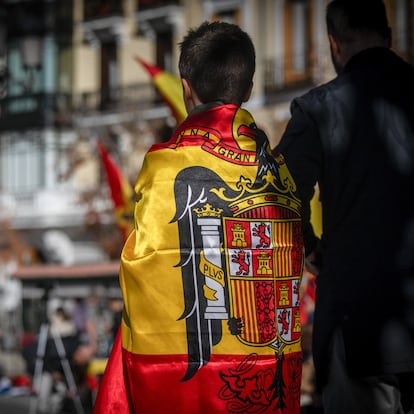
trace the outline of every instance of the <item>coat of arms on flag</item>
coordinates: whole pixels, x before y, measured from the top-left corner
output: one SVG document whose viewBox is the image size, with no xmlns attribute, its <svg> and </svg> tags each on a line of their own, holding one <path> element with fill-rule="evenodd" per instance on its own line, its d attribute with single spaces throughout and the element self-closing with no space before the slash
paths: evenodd
<svg viewBox="0 0 414 414">
<path fill-rule="evenodd" d="M 294 263 L 292 259 L 292 253 L 287 247 L 292 240 L 285 239 L 293 234 L 293 228 L 301 223 L 297 221 L 265 220 L 261 221 L 244 219 L 225 219 L 225 245 L 228 251 L 228 274 L 230 303 L 232 317 L 241 319 L 246 328 L 239 336 L 240 340 L 250 345 L 263 345 L 276 346 L 275 342 L 279 339 L 283 342 L 293 342 L 299 339 L 301 330 L 299 307 L 299 286 L 300 268 L 296 268 L 296 277 L 292 276 Z"/>
<path fill-rule="evenodd" d="M 213 171 L 198 167 L 193 167 L 179 173 L 176 179 L 177 220 L 180 226 L 182 258 L 181 262 L 186 308 L 182 316 L 187 320 L 187 332 L 189 364 L 185 379 L 191 378 L 199 368 L 208 363 L 214 345 L 219 343 L 223 334 L 221 322 L 226 320 L 229 332 L 244 344 L 254 347 L 269 347 L 280 353 L 285 346 L 299 341 L 301 332 L 299 302 L 299 288 L 303 265 L 301 237 L 300 203 L 287 192 L 281 189 L 273 172 L 267 171 L 260 182 L 252 183 L 241 177 L 234 190 Z M 204 176 L 201 188 L 194 176 Z"/>
</svg>

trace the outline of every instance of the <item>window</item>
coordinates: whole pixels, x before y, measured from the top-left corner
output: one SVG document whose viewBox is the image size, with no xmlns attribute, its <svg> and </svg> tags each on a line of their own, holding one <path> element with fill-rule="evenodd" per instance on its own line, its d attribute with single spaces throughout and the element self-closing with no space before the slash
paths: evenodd
<svg viewBox="0 0 414 414">
<path fill-rule="evenodd" d="M 291 0 L 286 3 L 284 13 L 285 19 L 285 43 L 284 41 L 285 53 L 284 59 L 285 65 L 284 72 L 285 84 L 293 84 L 300 83 L 310 78 L 310 70 L 309 59 L 311 46 L 310 25 L 310 20 L 308 2 L 301 0 Z"/>
<path fill-rule="evenodd" d="M 273 24 L 271 28 L 272 35 L 270 57 L 265 60 L 265 70 L 264 79 L 266 93 L 272 93 L 279 90 L 309 83 L 312 79 L 312 67 L 311 63 L 312 45 L 312 23 L 311 18 L 313 10 L 311 6 L 316 7 L 314 4 L 304 0 L 273 0 Z"/>
<path fill-rule="evenodd" d="M 306 71 L 307 51 L 307 46 L 306 44 L 307 38 L 306 27 L 307 29 L 306 14 L 306 4 L 302 2 L 296 1 L 292 3 L 292 68 L 294 72 L 302 73 Z"/>
<path fill-rule="evenodd" d="M 20 135 L 18 140 L 13 134 L 2 137 L 2 146 L 0 154 L 1 176 L 1 188 L 10 193 L 23 193 L 32 192 L 40 188 L 43 183 L 43 174 L 42 151 L 39 145 L 39 137 L 37 133 L 28 132 Z"/>
<path fill-rule="evenodd" d="M 116 100 L 116 92 L 118 84 L 118 67 L 117 54 L 118 48 L 116 39 L 112 39 L 112 41 L 107 41 L 101 45 L 100 51 L 101 51 L 101 110 L 109 109 Z"/>
<path fill-rule="evenodd" d="M 402 54 L 406 54 L 409 49 L 409 21 L 408 4 L 407 0 L 395 0 L 395 16 L 394 20 L 395 22 L 394 26 L 395 46 L 398 52 Z"/>
<path fill-rule="evenodd" d="M 169 72 L 175 72 L 173 57 L 174 43 L 175 35 L 178 29 L 179 22 L 181 21 L 181 8 L 169 3 L 173 2 L 156 2 L 163 3 L 162 7 L 152 9 L 149 7 L 144 10 L 140 7 L 137 16 L 137 21 L 138 29 L 147 37 L 153 39 L 155 44 L 156 60 L 155 64 L 161 68 Z"/>
<path fill-rule="evenodd" d="M 118 0 L 88 0 L 84 2 L 84 16 L 85 20 L 88 20 L 105 17 L 116 15 L 122 15 L 122 2 Z"/>
</svg>

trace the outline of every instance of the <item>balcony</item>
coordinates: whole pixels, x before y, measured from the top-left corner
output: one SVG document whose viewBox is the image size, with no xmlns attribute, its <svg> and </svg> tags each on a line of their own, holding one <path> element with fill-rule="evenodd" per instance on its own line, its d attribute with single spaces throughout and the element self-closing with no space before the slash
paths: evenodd
<svg viewBox="0 0 414 414">
<path fill-rule="evenodd" d="M 62 93 L 48 94 L 44 93 L 34 94 L 28 94 L 0 99 L 0 132 L 11 131 L 23 131 L 29 129 L 41 129 L 49 127 L 82 127 L 93 126 L 93 124 L 102 125 L 106 122 L 112 124 L 121 121 L 130 121 L 134 119 L 152 119 L 165 118 L 169 116 L 169 111 L 157 91 L 151 83 L 139 83 L 116 88 L 107 91 L 100 91 L 88 92 L 74 96 Z"/>
<path fill-rule="evenodd" d="M 155 88 L 151 83 L 140 83 L 111 89 L 108 91 L 97 91 L 85 93 L 81 95 L 75 96 L 73 100 L 72 113 L 73 126 L 85 128 L 90 127 L 109 125 L 140 120 L 146 120 L 167 118 L 170 114 L 169 110 Z"/>
<path fill-rule="evenodd" d="M 70 94 L 64 94 L 38 93 L 36 94 L 29 94 L 7 97 L 0 100 L 0 131 L 15 131 L 31 129 L 62 126 L 69 125 L 70 121 L 70 115 L 66 112 L 69 106 L 70 98 Z"/>
</svg>

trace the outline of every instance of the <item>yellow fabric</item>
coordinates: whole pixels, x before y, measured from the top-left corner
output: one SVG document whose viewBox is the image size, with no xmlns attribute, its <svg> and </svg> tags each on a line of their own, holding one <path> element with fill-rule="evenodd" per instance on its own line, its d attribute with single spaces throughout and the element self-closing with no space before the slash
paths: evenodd
<svg viewBox="0 0 414 414">
<path fill-rule="evenodd" d="M 87 373 L 90 375 L 99 375 L 103 374 L 107 365 L 108 359 L 106 358 L 95 358 L 89 362 L 87 369 Z"/>
<path fill-rule="evenodd" d="M 167 145 L 153 149 L 146 154 L 143 165 L 135 186 L 136 201 L 135 208 L 135 229 L 130 235 L 123 249 L 121 260 L 120 281 L 124 299 L 124 315 L 122 323 L 122 344 L 125 349 L 135 354 L 187 354 L 187 344 L 185 319 L 179 320 L 185 306 L 183 288 L 182 271 L 180 265 L 180 238 L 177 223 L 172 221 L 176 213 L 174 186 L 176 176 L 182 170 L 194 166 L 211 169 L 227 183 L 229 187 L 235 191 L 240 191 L 240 179 L 249 184 L 255 181 L 258 170 L 254 155 L 256 144 L 254 140 L 240 133 L 238 126 L 249 125 L 254 121 L 248 111 L 240 110 L 235 114 L 232 132 L 240 150 L 230 150 L 226 143 L 221 141 L 209 128 L 196 128 L 186 122 Z M 226 321 L 222 320 L 223 337 L 214 348 L 214 354 L 249 354 L 253 349 L 228 333 Z M 204 140 L 205 145 L 179 145 L 183 139 L 190 136 L 199 139 L 208 136 L 209 140 Z M 301 351 L 300 339 L 284 348 L 285 353 Z M 271 347 L 263 346 L 257 349 L 257 353 L 274 355 L 275 351 Z M 247 161 L 244 165 L 233 162 L 241 160 L 243 151 L 245 151 Z"/>
<path fill-rule="evenodd" d="M 321 237 L 322 233 L 322 206 L 320 201 L 319 200 L 319 191 L 317 187 L 316 190 L 310 204 L 311 212 L 311 222 L 315 235 L 319 238 Z"/>
<path fill-rule="evenodd" d="M 158 89 L 160 93 L 171 108 L 173 112 L 178 125 L 186 118 L 187 114 L 184 103 L 182 93 L 182 89 L 181 80 L 173 75 L 165 71 L 161 71 L 153 78 L 153 82 Z"/>
</svg>

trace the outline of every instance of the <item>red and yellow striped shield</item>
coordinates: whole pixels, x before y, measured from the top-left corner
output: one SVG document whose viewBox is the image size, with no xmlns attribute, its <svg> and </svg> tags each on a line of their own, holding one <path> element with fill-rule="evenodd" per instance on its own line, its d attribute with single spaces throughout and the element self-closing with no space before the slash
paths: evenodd
<svg viewBox="0 0 414 414">
<path fill-rule="evenodd" d="M 291 343 L 299 340 L 301 331 L 299 305 L 299 288 L 302 271 L 300 263 L 301 247 L 297 240 L 300 240 L 301 224 L 299 219 L 286 219 L 270 218 L 272 209 L 264 214 L 266 218 L 246 219 L 225 219 L 225 245 L 228 250 L 228 271 L 230 294 L 231 312 L 233 317 L 242 319 L 244 324 L 243 332 L 239 335 L 239 339 L 246 344 L 276 346 L 277 342 Z"/>
</svg>

